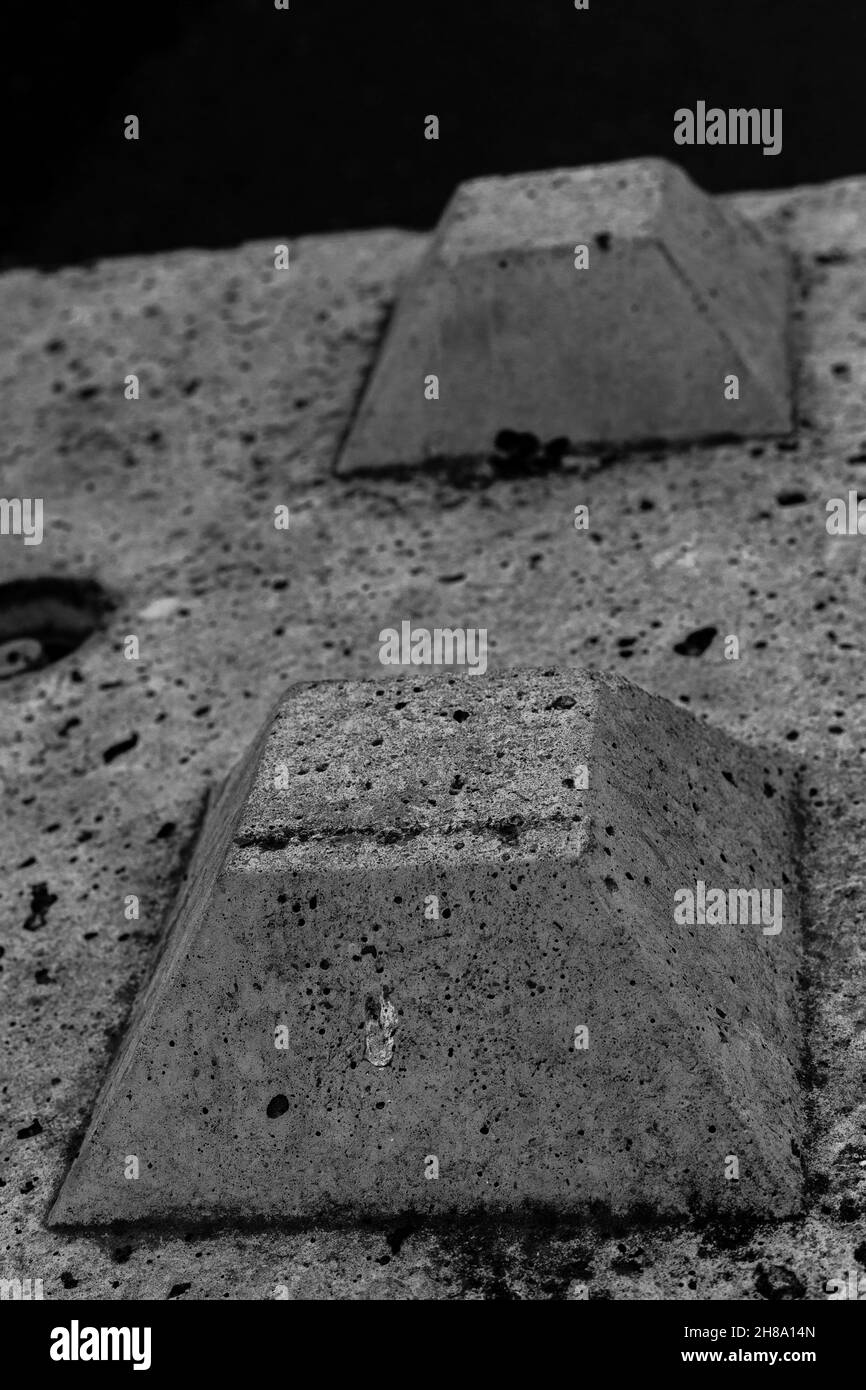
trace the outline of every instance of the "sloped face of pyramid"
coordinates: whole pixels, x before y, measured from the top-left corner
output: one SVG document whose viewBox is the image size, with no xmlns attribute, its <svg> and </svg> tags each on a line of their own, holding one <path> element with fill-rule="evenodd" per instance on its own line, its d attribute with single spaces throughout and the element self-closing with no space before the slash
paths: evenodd
<svg viewBox="0 0 866 1390">
<path fill-rule="evenodd" d="M 786 341 L 788 269 L 782 252 L 695 187 L 679 169 L 660 159 L 475 181 L 460 187 L 420 268 L 399 299 L 385 342 L 337 466 L 341 473 L 491 453 L 497 433 L 506 429 L 534 434 L 542 443 L 565 437 L 575 444 L 769 434 L 790 428 L 790 397 Z M 429 377 L 437 377 L 438 399 L 432 395 Z"/>
<path fill-rule="evenodd" d="M 485 679 L 400 677 L 376 684 L 328 683 L 292 689 L 216 804 L 166 947 L 52 1214 L 53 1222 L 291 1219 L 536 1208 L 577 1211 L 599 1201 L 619 1213 L 644 1205 L 660 1213 L 731 1209 L 789 1212 L 799 1205 L 801 1108 L 795 1076 L 800 1045 L 794 977 L 799 949 L 788 770 L 710 730 L 676 708 L 618 679 L 570 671 L 518 671 Z M 677 920 L 684 890 L 699 904 L 712 890 L 781 890 L 782 918 L 733 923 Z"/>
</svg>

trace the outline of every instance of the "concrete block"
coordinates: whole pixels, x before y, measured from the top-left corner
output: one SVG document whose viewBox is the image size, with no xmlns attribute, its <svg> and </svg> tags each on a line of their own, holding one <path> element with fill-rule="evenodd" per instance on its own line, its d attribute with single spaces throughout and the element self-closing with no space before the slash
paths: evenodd
<svg viewBox="0 0 866 1390">
<path fill-rule="evenodd" d="M 535 669 L 479 678 L 402 676 L 377 683 L 327 682 L 291 688 L 212 808 L 166 943 L 52 1213 L 53 1224 L 175 1220 L 331 1219 L 421 1213 L 579 1211 L 599 1203 L 615 1212 L 794 1211 L 800 1200 L 803 1111 L 796 1077 L 800 1037 L 795 978 L 799 953 L 794 800 L 789 769 L 780 757 L 751 750 L 616 676 Z M 699 920 L 702 890 L 782 890 L 781 931 L 758 922 L 718 925 Z M 682 890 L 693 893 L 698 921 L 681 920 Z"/>
<path fill-rule="evenodd" d="M 773 434 L 792 426 L 787 343 L 788 266 L 782 249 L 699 190 L 677 166 L 654 159 L 473 181 L 459 187 L 421 264 L 399 298 L 391 323 L 336 468 L 341 474 L 489 454 L 504 430 L 582 445 Z"/>
</svg>

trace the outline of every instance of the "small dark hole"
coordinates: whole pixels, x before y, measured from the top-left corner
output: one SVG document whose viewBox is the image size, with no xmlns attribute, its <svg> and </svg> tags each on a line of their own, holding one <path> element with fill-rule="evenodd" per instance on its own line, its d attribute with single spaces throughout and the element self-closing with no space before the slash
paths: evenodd
<svg viewBox="0 0 866 1390">
<path fill-rule="evenodd" d="M 704 627 L 689 634 L 680 642 L 675 644 L 673 650 L 678 654 L 686 656 L 695 657 L 702 655 L 710 645 L 717 634 L 718 629 L 714 627 Z"/>
</svg>

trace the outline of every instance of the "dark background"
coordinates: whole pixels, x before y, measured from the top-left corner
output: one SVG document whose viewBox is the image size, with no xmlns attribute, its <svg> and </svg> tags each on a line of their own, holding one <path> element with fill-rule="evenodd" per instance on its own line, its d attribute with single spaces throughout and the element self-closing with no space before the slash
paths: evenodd
<svg viewBox="0 0 866 1390">
<path fill-rule="evenodd" d="M 866 172 L 866 4 L 859 0 L 590 0 L 589 12 L 576 12 L 570 0 L 292 0 L 289 12 L 274 10 L 273 0 L 84 0 L 45 7 L 31 0 L 13 21 L 5 13 L 0 76 L 3 155 L 0 207 L 0 266 L 70 263 L 99 257 L 193 246 L 220 247 L 255 238 L 379 225 L 430 227 L 456 184 L 466 176 L 657 154 L 676 159 L 708 190 L 774 187 Z M 673 111 L 701 99 L 718 106 L 783 107 L 783 153 L 766 158 L 758 147 L 675 147 Z M 138 144 L 123 139 L 123 117 L 132 112 L 142 121 Z M 423 139 L 424 116 L 440 117 L 440 142 Z"/>
</svg>

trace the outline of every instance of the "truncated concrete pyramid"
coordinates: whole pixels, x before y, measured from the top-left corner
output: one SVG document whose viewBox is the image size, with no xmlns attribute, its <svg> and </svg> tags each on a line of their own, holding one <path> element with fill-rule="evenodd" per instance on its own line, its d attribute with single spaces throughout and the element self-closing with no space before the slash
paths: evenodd
<svg viewBox="0 0 866 1390">
<path fill-rule="evenodd" d="M 406 675 L 376 683 L 323 683 L 292 688 L 213 807 L 164 949 L 53 1211 L 55 1224 L 167 1218 L 247 1220 L 537 1208 L 578 1210 L 598 1201 L 621 1213 L 645 1203 L 660 1214 L 732 1208 L 787 1213 L 799 1205 L 802 1109 L 797 1082 L 799 1032 L 795 985 L 800 935 L 793 875 L 793 798 L 788 770 L 619 678 L 572 671 L 516 671 L 486 678 Z M 764 890 L 775 911 L 746 921 L 747 890 Z M 741 908 L 720 924 L 717 890 Z"/>
<path fill-rule="evenodd" d="M 783 252 L 695 187 L 681 170 L 660 159 L 470 181 L 458 189 L 418 270 L 400 296 L 378 360 L 337 464 L 340 473 L 490 454 L 500 430 L 532 434 L 543 444 L 566 438 L 576 445 L 609 441 L 621 443 L 785 432 L 792 425 L 786 338 L 788 271 Z"/>
</svg>

